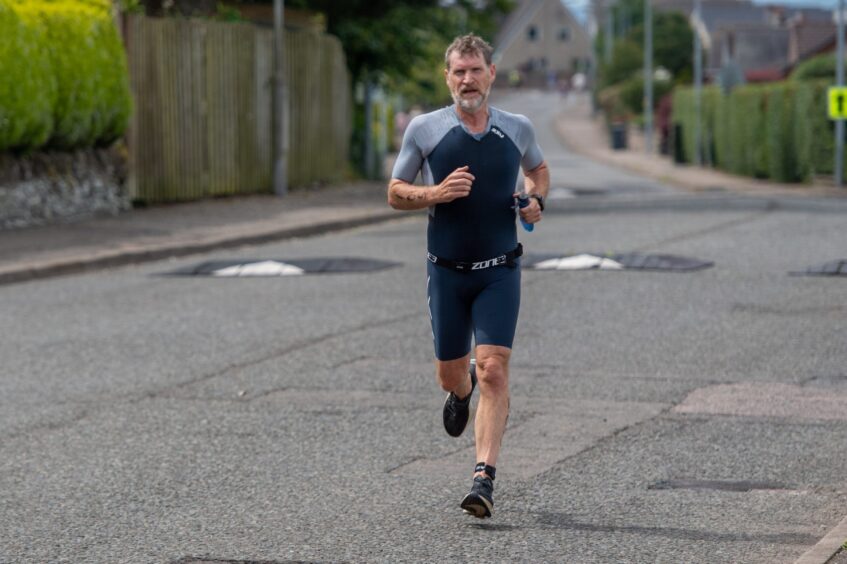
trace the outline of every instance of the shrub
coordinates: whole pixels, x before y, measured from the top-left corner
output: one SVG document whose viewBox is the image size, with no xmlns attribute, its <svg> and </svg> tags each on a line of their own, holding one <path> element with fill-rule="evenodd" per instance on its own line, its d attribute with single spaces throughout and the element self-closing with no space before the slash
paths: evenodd
<svg viewBox="0 0 847 564">
<path fill-rule="evenodd" d="M 57 86 L 54 114 L 55 128 L 48 144 L 63 149 L 111 143 L 125 131 L 131 110 L 127 64 L 121 43 L 109 10 L 97 5 L 103 3 L 98 0 L 74 1 L 44 1 L 20 3 L 17 9 L 30 21 L 40 20 L 46 32 L 48 52 Z"/>
<path fill-rule="evenodd" d="M 633 112 L 626 105 L 623 101 L 621 85 L 614 85 L 601 90 L 597 95 L 598 106 L 603 110 L 607 123 L 616 123 L 628 121 L 633 118 Z"/>
<path fill-rule="evenodd" d="M 643 113 L 644 99 L 644 81 L 643 76 L 639 75 L 631 78 L 625 81 L 620 84 L 620 90 L 622 102 L 632 113 L 639 114 Z M 653 92 L 654 110 L 661 98 L 672 91 L 673 85 L 670 80 L 653 80 Z"/>
<path fill-rule="evenodd" d="M 834 82 L 836 73 L 836 57 L 834 53 L 820 55 L 804 61 L 798 65 L 790 75 L 790 80 L 795 81 L 802 81 L 826 79 Z"/>
<path fill-rule="evenodd" d="M 767 87 L 766 132 L 765 140 L 767 144 L 768 164 L 768 178 L 782 182 L 794 182 L 798 180 L 797 174 L 796 153 L 794 149 L 794 114 L 793 110 L 794 96 L 794 89 L 792 85 L 786 83 Z"/>
<path fill-rule="evenodd" d="M 708 150 L 710 139 L 714 141 L 714 160 L 709 160 L 707 151 L 705 162 L 731 172 L 783 182 L 794 182 L 808 180 L 814 175 L 831 174 L 833 169 L 834 126 L 825 113 L 828 81 L 787 81 L 765 85 L 754 85 L 737 88 L 728 95 L 723 95 L 715 87 L 703 88 L 703 137 Z M 682 126 L 686 160 L 692 162 L 694 153 L 694 93 L 692 87 L 676 88 L 674 93 L 673 122 Z"/>
<path fill-rule="evenodd" d="M 0 68 L 4 69 L 0 87 L 0 150 L 28 150 L 48 145 L 66 149 L 108 144 L 123 134 L 128 123 L 131 107 L 127 65 L 122 45 L 113 21 L 110 0 L 0 0 Z"/>
<path fill-rule="evenodd" d="M 834 122 L 829 120 L 824 110 L 827 103 L 827 89 L 830 85 L 829 80 L 823 81 L 807 81 L 797 84 L 794 112 L 795 126 L 795 146 L 797 150 L 797 173 L 800 178 L 807 180 L 815 175 L 832 174 L 834 169 Z"/>
<path fill-rule="evenodd" d="M 639 44 L 629 40 L 618 40 L 613 47 L 613 55 L 610 63 L 602 65 L 600 76 L 600 89 L 619 83 L 632 77 L 643 67 L 643 52 Z"/>
<path fill-rule="evenodd" d="M 3 70 L 0 80 L 0 150 L 18 149 L 25 150 L 35 148 L 45 143 L 50 135 L 53 125 L 53 104 L 55 100 L 56 84 L 51 69 L 49 58 L 44 48 L 46 35 L 42 26 L 25 21 L 6 0 L 0 0 L 0 66 Z"/>
</svg>

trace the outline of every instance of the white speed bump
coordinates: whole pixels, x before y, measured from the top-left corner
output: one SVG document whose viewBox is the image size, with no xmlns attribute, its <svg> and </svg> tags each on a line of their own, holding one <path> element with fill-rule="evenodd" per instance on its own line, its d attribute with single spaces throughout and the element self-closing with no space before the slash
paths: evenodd
<svg viewBox="0 0 847 564">
<path fill-rule="evenodd" d="M 588 254 L 578 254 L 580 255 L 569 256 L 544 260 L 534 264 L 533 268 L 537 270 L 585 270 L 589 269 L 612 270 L 619 270 L 624 268 L 622 264 L 609 258 L 596 256 Z"/>
<path fill-rule="evenodd" d="M 320 274 L 357 273 L 374 272 L 399 266 L 399 263 L 367 258 L 347 257 L 323 257 L 321 258 L 266 259 L 213 260 L 181 268 L 164 274 L 170 276 L 200 276 L 220 278 L 274 277 L 285 277 Z"/>
<path fill-rule="evenodd" d="M 305 271 L 304 269 L 294 265 L 282 262 L 271 260 L 263 261 L 243 264 L 239 264 L 215 270 L 211 272 L 211 276 L 224 277 L 279 276 L 303 275 Z"/>
<path fill-rule="evenodd" d="M 713 262 L 693 258 L 674 255 L 657 255 L 632 252 L 630 253 L 581 253 L 565 255 L 545 254 L 533 254 L 525 256 L 522 260 L 524 266 L 528 269 L 550 271 L 609 270 L 614 271 L 627 271 L 632 270 L 653 271 L 690 272 L 715 266 Z"/>
</svg>

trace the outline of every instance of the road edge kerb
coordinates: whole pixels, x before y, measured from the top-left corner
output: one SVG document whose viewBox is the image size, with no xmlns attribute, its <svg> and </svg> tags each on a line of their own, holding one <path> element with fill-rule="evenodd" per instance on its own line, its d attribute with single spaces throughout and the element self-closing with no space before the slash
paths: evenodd
<svg viewBox="0 0 847 564">
<path fill-rule="evenodd" d="M 847 516 L 841 522 L 828 532 L 821 540 L 794 562 L 794 564 L 826 564 L 839 550 L 847 538 Z"/>
<path fill-rule="evenodd" d="M 92 256 L 79 255 L 69 259 L 61 259 L 46 261 L 42 264 L 32 264 L 17 268 L 13 267 L 0 272 L 0 285 L 5 285 L 52 277 L 165 259 L 175 257 L 182 257 L 221 249 L 252 245 L 300 237 L 306 237 L 379 223 L 409 216 L 392 209 L 359 217 L 341 219 L 257 233 L 242 234 L 199 242 L 179 242 L 172 244 L 155 244 L 133 250 L 118 250 L 104 255 Z"/>
</svg>

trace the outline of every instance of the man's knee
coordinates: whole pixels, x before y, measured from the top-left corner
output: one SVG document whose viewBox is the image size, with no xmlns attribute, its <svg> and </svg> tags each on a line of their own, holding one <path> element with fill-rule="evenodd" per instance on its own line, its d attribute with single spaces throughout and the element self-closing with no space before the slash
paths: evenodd
<svg viewBox="0 0 847 564">
<path fill-rule="evenodd" d="M 490 391 L 492 393 L 498 393 L 506 391 L 508 387 L 508 370 L 509 354 L 504 352 L 496 351 L 490 354 L 480 355 L 477 360 L 477 378 L 482 392 Z"/>
<path fill-rule="evenodd" d="M 469 362 L 469 356 L 458 359 L 449 361 L 436 361 L 436 376 L 439 384 L 444 391 L 450 392 L 456 390 L 468 376 Z"/>
</svg>

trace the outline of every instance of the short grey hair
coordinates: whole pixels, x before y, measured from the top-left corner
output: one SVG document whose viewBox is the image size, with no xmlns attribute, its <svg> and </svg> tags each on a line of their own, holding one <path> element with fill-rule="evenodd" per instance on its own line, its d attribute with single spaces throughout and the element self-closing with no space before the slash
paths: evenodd
<svg viewBox="0 0 847 564">
<path fill-rule="evenodd" d="M 445 66 L 449 71 L 450 65 L 450 55 L 454 52 L 458 52 L 460 56 L 473 55 L 482 55 L 486 64 L 490 66 L 492 62 L 493 49 L 490 44 L 480 37 L 474 34 L 467 34 L 462 36 L 456 37 L 447 49 L 445 55 Z"/>
</svg>

